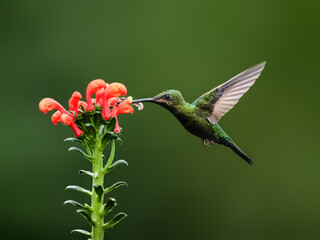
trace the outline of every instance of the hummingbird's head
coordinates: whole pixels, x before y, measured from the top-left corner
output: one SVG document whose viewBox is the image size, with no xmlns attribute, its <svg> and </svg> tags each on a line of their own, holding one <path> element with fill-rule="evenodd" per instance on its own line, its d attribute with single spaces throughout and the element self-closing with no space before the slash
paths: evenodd
<svg viewBox="0 0 320 240">
<path fill-rule="evenodd" d="M 175 109 L 184 102 L 184 100 L 180 91 L 176 90 L 166 90 L 162 92 L 151 98 L 148 98 L 133 100 L 133 104 L 135 102 L 150 102 L 155 103 L 169 110 L 171 110 Z"/>
</svg>

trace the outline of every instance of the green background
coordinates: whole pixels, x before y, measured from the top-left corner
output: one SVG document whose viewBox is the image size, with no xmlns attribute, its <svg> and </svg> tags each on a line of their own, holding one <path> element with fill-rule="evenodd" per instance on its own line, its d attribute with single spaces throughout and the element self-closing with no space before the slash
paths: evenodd
<svg viewBox="0 0 320 240">
<path fill-rule="evenodd" d="M 68 233 L 75 228 L 90 229 L 72 206 L 62 206 L 65 200 L 89 201 L 85 196 L 64 189 L 69 183 L 90 187 L 90 178 L 77 175 L 78 169 L 89 169 L 90 165 L 77 152 L 67 152 L 69 145 L 63 139 L 72 135 L 72 130 L 62 125 L 53 126 L 50 121 L 51 114 L 45 115 L 38 110 L 38 102 L 45 97 L 52 97 L 65 105 L 74 90 L 84 92 L 90 80 L 101 78 L 109 82 L 124 82 L 133 98 L 150 97 L 166 89 L 179 89 L 187 101 L 192 101 L 203 93 L 222 83 L 242 71 L 262 61 L 267 60 L 266 68 L 255 84 L 232 111 L 218 123 L 256 163 L 252 168 L 230 150 L 218 144 L 206 150 L 199 139 L 186 132 L 176 119 L 158 106 L 146 103 L 143 111 L 120 116 L 123 144 L 117 146 L 117 157 L 129 161 L 129 168 L 119 168 L 106 179 L 108 185 L 119 179 L 127 181 L 130 186 L 111 193 L 120 203 L 116 210 L 128 213 L 129 217 L 107 233 L 106 239 L 191 240 L 197 239 L 248 240 L 319 239 L 320 209 L 319 107 L 320 1 L 265 1 L 145 0 L 118 0 L 114 1 L 60 0 L 51 1 L 35 0 L 1 1 L 0 12 L 1 36 L 0 40 L 1 116 L 1 166 L 0 170 L 1 212 L 1 239 L 45 240 L 62 239 L 85 239 L 79 235 Z"/>
</svg>

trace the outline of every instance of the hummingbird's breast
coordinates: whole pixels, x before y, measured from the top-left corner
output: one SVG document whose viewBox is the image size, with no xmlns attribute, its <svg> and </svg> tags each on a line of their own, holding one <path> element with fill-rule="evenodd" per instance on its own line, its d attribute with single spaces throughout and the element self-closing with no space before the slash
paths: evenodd
<svg viewBox="0 0 320 240">
<path fill-rule="evenodd" d="M 215 134 L 212 128 L 212 124 L 203 116 L 194 111 L 192 112 L 181 114 L 177 114 L 176 117 L 179 121 L 184 127 L 184 128 L 192 134 L 203 139 L 216 139 Z"/>
</svg>

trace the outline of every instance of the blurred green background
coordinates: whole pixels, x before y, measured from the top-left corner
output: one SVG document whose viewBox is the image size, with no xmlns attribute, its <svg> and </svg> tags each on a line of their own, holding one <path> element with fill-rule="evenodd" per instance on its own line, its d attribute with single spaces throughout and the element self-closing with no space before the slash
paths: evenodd
<svg viewBox="0 0 320 240">
<path fill-rule="evenodd" d="M 120 202 L 116 210 L 128 213 L 129 217 L 107 233 L 106 239 L 140 239 L 165 240 L 183 239 L 220 240 L 319 239 L 320 209 L 319 107 L 320 1 L 255 1 L 165 0 L 69 1 L 17 0 L 1 2 L 0 76 L 2 84 L 1 141 L 1 172 L 0 176 L 1 202 L 1 239 L 47 240 L 60 239 L 85 239 L 81 236 L 68 234 L 72 228 L 90 228 L 72 206 L 62 206 L 65 200 L 89 201 L 80 194 L 63 190 L 68 184 L 90 187 L 90 178 L 77 175 L 78 169 L 89 169 L 90 165 L 78 153 L 66 151 L 70 145 L 61 141 L 66 137 L 72 136 L 72 130 L 61 125 L 53 126 L 50 121 L 51 114 L 45 115 L 38 110 L 38 102 L 45 97 L 52 97 L 65 105 L 74 90 L 85 92 L 86 85 L 93 79 L 102 78 L 108 82 L 119 81 L 127 86 L 129 94 L 136 98 L 152 96 L 166 89 L 179 89 L 187 101 L 192 101 L 203 93 L 222 83 L 240 72 L 266 59 L 266 68 L 256 83 L 232 111 L 220 121 L 220 125 L 256 163 L 252 168 L 230 150 L 220 145 L 205 150 L 200 140 L 190 134 L 165 110 L 155 105 L 146 104 L 143 111 L 119 117 L 123 132 L 123 144 L 117 146 L 117 157 L 128 160 L 129 168 L 119 168 L 106 179 L 108 185 L 119 179 L 127 181 L 130 186 L 111 193 Z"/>
</svg>

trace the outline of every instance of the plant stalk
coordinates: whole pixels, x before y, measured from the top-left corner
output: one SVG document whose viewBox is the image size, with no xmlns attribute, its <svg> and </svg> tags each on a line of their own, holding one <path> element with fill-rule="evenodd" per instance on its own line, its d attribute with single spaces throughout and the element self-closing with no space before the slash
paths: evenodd
<svg viewBox="0 0 320 240">
<path fill-rule="evenodd" d="M 104 182 L 104 176 L 105 174 L 103 170 L 103 150 L 101 144 L 101 140 L 98 135 L 95 145 L 93 155 L 93 172 L 95 176 L 92 179 L 92 194 L 91 201 L 92 213 L 91 215 L 93 223 L 92 230 L 92 240 L 104 240 L 104 216 L 103 211 L 104 195 L 103 193 L 99 196 L 95 189 L 96 187 L 101 186 L 103 190 Z"/>
</svg>

